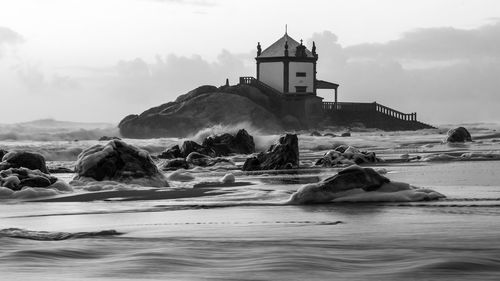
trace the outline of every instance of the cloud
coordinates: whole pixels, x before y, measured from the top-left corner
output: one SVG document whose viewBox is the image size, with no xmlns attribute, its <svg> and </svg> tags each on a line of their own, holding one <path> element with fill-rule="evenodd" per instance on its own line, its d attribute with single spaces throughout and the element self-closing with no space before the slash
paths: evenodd
<svg viewBox="0 0 500 281">
<path fill-rule="evenodd" d="M 405 33 L 401 38 L 382 44 L 361 44 L 342 48 L 339 44 L 336 37 L 328 32 L 314 34 L 312 40 L 316 41 L 319 56 L 318 69 L 318 77 L 340 83 L 339 100 L 344 101 L 370 102 L 375 101 L 405 112 L 418 111 L 420 119 L 432 124 L 478 121 L 500 121 L 500 113 L 497 109 L 500 105 L 500 98 L 498 94 L 500 87 L 500 50 L 500 21 L 496 23 L 469 30 L 449 28 L 436 28 L 420 29 Z M 323 45 L 329 46 L 325 51 Z"/>
<path fill-rule="evenodd" d="M 216 3 L 212 1 L 200 0 L 154 0 L 152 1 L 160 2 L 178 4 L 189 5 L 207 7 L 212 7 L 217 5 Z"/>
<path fill-rule="evenodd" d="M 9 46 L 13 46 L 17 44 L 23 43 L 24 41 L 23 37 L 18 33 L 9 28 L 0 26 L 0 59 L 3 55 L 4 49 Z"/>
<path fill-rule="evenodd" d="M 361 44 L 346 48 L 346 52 L 351 56 L 364 57 L 370 57 L 385 56 L 402 59 L 448 60 L 455 59 L 500 58 L 500 21 L 496 21 L 495 23 L 482 26 L 476 29 L 467 30 L 448 27 L 418 29 L 404 33 L 401 38 L 384 43 L 372 44 Z"/>
</svg>

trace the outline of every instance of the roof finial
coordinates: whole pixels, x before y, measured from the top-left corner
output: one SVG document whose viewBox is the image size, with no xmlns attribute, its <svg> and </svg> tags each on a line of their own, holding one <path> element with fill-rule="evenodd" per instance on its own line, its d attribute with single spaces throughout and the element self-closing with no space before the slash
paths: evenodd
<svg viewBox="0 0 500 281">
<path fill-rule="evenodd" d="M 287 35 L 287 24 L 285 24 L 285 35 Z"/>
<path fill-rule="evenodd" d="M 300 45 L 303 45 L 303 40 L 301 38 L 300 43 Z"/>
</svg>

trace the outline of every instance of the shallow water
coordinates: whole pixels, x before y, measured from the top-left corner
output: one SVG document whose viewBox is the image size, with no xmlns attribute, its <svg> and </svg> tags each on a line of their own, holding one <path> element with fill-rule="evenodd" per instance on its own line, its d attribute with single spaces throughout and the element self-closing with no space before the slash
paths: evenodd
<svg viewBox="0 0 500 281">
<path fill-rule="evenodd" d="M 439 201 L 413 202 L 336 203 L 298 206 L 284 204 L 291 194 L 304 184 L 314 182 L 336 173 L 336 168 L 306 168 L 292 172 L 245 173 L 223 168 L 193 172 L 195 180 L 190 182 L 173 182 L 172 186 L 192 189 L 195 183 L 217 180 L 229 171 L 235 174 L 237 182 L 247 182 L 251 185 L 210 188 L 205 196 L 144 200 L 130 200 L 145 187 L 129 187 L 127 196 L 114 196 L 113 190 L 89 191 L 76 187 L 74 192 L 60 195 L 65 201 L 83 194 L 104 194 L 105 200 L 78 200 L 74 202 L 45 202 L 5 200 L 0 204 L 0 268 L 4 280 L 292 280 L 436 280 L 498 280 L 500 276 L 500 194 L 499 177 L 500 161 L 472 161 L 465 159 L 454 161 L 387 163 L 373 165 L 375 169 L 386 171 L 390 180 L 407 182 L 416 186 L 432 188 L 448 197 Z M 387 136 L 371 133 L 334 140 L 365 147 L 385 159 L 397 158 L 406 153 L 423 156 L 437 153 L 488 152 L 499 153 L 500 145 L 491 138 L 460 146 L 448 146 L 438 142 L 443 135 L 419 132 Z M 301 137 L 301 161 L 313 161 L 324 152 L 317 145 L 327 145 L 333 139 Z M 73 175 L 57 174 L 68 182 Z"/>
</svg>

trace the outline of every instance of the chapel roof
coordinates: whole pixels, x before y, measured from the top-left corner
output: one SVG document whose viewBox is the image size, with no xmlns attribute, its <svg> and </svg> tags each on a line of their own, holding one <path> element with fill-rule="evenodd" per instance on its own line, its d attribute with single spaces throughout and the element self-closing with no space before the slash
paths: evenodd
<svg viewBox="0 0 500 281">
<path fill-rule="evenodd" d="M 297 46 L 302 45 L 295 40 L 286 33 L 285 32 L 284 36 L 279 39 L 274 43 L 264 50 L 261 53 L 257 58 L 276 57 L 284 57 L 285 43 L 288 42 L 288 50 L 290 58 L 296 55 Z M 314 58 L 314 56 L 311 51 L 310 52 L 306 47 L 305 52 L 307 57 Z"/>
</svg>

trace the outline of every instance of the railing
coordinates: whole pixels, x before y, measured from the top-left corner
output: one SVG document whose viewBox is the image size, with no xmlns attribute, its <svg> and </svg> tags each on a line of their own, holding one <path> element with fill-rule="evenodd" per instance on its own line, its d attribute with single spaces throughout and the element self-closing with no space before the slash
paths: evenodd
<svg viewBox="0 0 500 281">
<path fill-rule="evenodd" d="M 283 95 L 282 94 L 281 92 L 266 84 L 258 80 L 253 77 L 240 77 L 240 84 L 251 85 L 256 87 L 262 90 L 267 90 L 279 95 Z"/>
<path fill-rule="evenodd" d="M 398 111 L 382 105 L 375 102 L 373 103 L 356 103 L 336 102 L 338 103 L 332 102 L 323 102 L 322 106 L 324 111 L 335 111 L 339 110 L 346 111 L 376 111 L 381 113 L 401 120 L 410 121 L 417 121 L 417 117 L 416 113 L 412 113 L 408 114 Z"/>
</svg>

